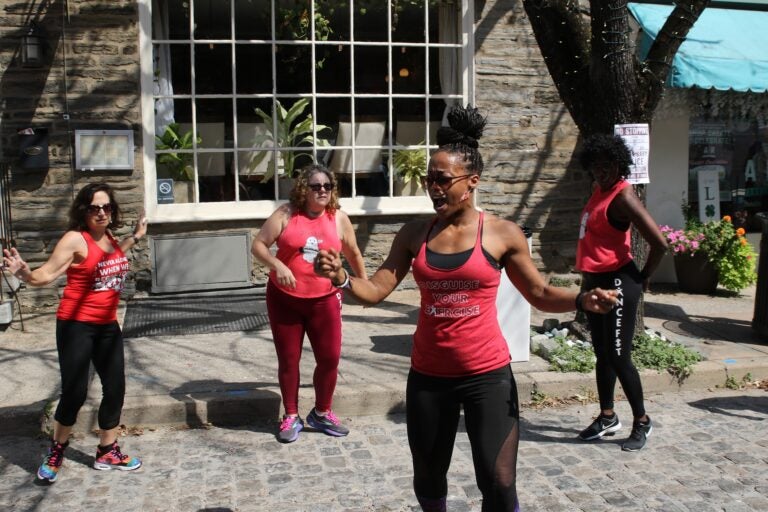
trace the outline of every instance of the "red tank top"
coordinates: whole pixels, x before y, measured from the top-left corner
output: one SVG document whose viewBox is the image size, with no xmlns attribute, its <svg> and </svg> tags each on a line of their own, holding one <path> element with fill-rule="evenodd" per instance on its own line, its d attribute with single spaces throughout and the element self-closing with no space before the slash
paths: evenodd
<svg viewBox="0 0 768 512">
<path fill-rule="evenodd" d="M 510 362 L 510 352 L 497 320 L 496 299 L 500 278 L 500 271 L 491 266 L 482 251 L 482 235 L 483 215 L 482 211 L 479 218 L 477 239 L 470 258 L 460 267 L 448 270 L 435 268 L 429 265 L 426 259 L 427 240 L 422 244 L 412 265 L 413 275 L 420 289 L 421 304 L 416 331 L 414 335 L 411 362 L 414 370 L 427 375 L 442 377 L 458 377 L 482 373 L 502 367 Z"/>
<path fill-rule="evenodd" d="M 335 215 L 327 212 L 315 218 L 311 218 L 303 212 L 299 212 L 292 215 L 287 225 L 277 240 L 277 252 L 276 257 L 292 271 L 296 280 L 296 288 L 285 287 L 279 284 L 274 271 L 270 271 L 269 278 L 272 283 L 285 293 L 302 298 L 312 298 L 321 297 L 337 291 L 327 278 L 317 276 L 314 271 L 314 260 L 319 250 L 332 248 L 340 252 L 342 245 L 337 231 Z"/>
<path fill-rule="evenodd" d="M 604 191 L 597 186 L 583 211 L 581 217 L 579 236 L 577 247 L 576 266 L 579 271 L 596 273 L 601 272 L 609 272 L 619 269 L 633 259 L 630 251 L 631 245 L 631 234 L 629 229 L 622 231 L 611 225 L 608 219 L 608 207 L 619 192 L 630 185 L 626 180 L 620 180 L 611 189 Z"/>
<path fill-rule="evenodd" d="M 98 324 L 106 324 L 117 320 L 117 308 L 119 301 L 119 295 L 124 286 L 126 276 L 129 270 L 129 262 L 116 240 L 111 235 L 107 235 L 114 250 L 110 254 L 99 247 L 87 231 L 81 233 L 87 244 L 87 256 L 83 262 L 69 267 L 66 273 L 67 280 L 57 313 L 57 318 L 63 320 L 73 320 Z"/>
</svg>

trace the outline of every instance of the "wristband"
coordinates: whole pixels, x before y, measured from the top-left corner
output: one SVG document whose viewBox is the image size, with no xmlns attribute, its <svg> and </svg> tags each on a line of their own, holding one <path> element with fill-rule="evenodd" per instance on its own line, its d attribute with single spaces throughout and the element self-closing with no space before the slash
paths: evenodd
<svg viewBox="0 0 768 512">
<path fill-rule="evenodd" d="M 134 234 L 131 235 L 131 236 L 134 242 L 134 244 L 138 244 L 140 240 L 141 239 Z"/>
<path fill-rule="evenodd" d="M 336 284 L 331 281 L 331 282 L 335 288 L 342 289 L 349 288 L 350 286 L 350 278 L 349 274 L 345 269 L 345 274 L 346 276 L 344 281 L 340 284 Z"/>
<path fill-rule="evenodd" d="M 575 301 L 576 310 L 579 312 L 585 312 L 584 305 L 583 307 L 582 300 L 583 296 L 588 292 L 584 291 L 580 291 L 577 295 Z"/>
</svg>

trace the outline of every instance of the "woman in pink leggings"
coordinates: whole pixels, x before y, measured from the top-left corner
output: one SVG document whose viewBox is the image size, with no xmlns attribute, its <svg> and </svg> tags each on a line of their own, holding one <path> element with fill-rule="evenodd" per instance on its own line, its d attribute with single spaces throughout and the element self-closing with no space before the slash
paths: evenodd
<svg viewBox="0 0 768 512">
<path fill-rule="evenodd" d="M 285 412 L 276 438 L 281 442 L 288 443 L 296 440 L 305 425 L 298 413 L 299 366 L 304 335 L 308 336 L 316 362 L 313 383 L 315 391 L 315 406 L 307 416 L 308 426 L 333 436 L 346 436 L 349 431 L 331 411 L 333 394 L 336 386 L 341 347 L 341 312 L 343 293 L 342 286 L 334 287 L 328 279 L 317 276 L 312 268 L 319 250 L 333 249 L 344 254 L 356 277 L 366 279 L 364 263 L 349 217 L 339 210 L 336 180 L 332 173 L 320 165 L 313 165 L 304 169 L 297 178 L 288 203 L 280 206 L 265 222 L 253 243 L 252 254 L 270 269 L 267 291 L 267 307 L 278 360 L 278 377 Z M 277 255 L 270 253 L 270 247 L 277 243 Z"/>
</svg>

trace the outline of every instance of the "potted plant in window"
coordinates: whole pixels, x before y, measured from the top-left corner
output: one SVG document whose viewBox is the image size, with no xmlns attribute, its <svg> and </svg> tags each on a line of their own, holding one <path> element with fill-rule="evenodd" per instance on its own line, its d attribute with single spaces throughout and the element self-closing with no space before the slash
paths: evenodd
<svg viewBox="0 0 768 512">
<path fill-rule="evenodd" d="M 402 149 L 396 150 L 393 154 L 393 165 L 397 173 L 398 179 L 395 183 L 395 195 L 413 196 L 422 194 L 421 179 L 426 176 L 427 160 L 427 149 Z M 423 144 L 423 141 L 418 144 Z"/>
<path fill-rule="evenodd" d="M 167 178 L 174 179 L 174 201 L 178 203 L 194 202 L 193 178 L 194 180 L 193 153 L 175 152 L 157 154 L 157 175 L 158 179 Z M 170 123 L 166 128 L 161 136 L 155 135 L 155 150 L 190 150 L 194 148 L 192 131 L 188 131 L 182 134 L 178 123 Z M 196 141 L 198 146 L 203 142 L 199 136 Z"/>
<path fill-rule="evenodd" d="M 311 113 L 304 115 L 305 110 L 309 104 L 309 98 L 302 98 L 296 101 L 287 111 L 279 101 L 275 102 L 275 113 L 274 117 L 268 114 L 259 108 L 255 109 L 256 114 L 265 122 L 265 132 L 261 139 L 256 143 L 260 145 L 267 141 L 280 151 L 263 151 L 255 161 L 256 165 L 264 158 L 270 158 L 267 171 L 262 178 L 263 182 L 270 181 L 276 174 L 278 177 L 278 185 L 280 189 L 280 197 L 287 197 L 287 192 L 292 186 L 292 180 L 297 158 L 304 156 L 311 156 L 310 152 L 298 150 L 279 150 L 283 148 L 310 146 L 314 145 L 324 147 L 329 146 L 329 142 L 325 139 L 315 138 L 314 133 L 328 129 L 328 126 L 315 124 Z M 272 133 L 276 127 L 276 133 Z"/>
</svg>

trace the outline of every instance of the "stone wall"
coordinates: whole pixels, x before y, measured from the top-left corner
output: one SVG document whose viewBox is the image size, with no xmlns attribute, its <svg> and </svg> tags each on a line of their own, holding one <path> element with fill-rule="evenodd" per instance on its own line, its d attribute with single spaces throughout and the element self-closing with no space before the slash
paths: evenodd
<svg viewBox="0 0 768 512">
<path fill-rule="evenodd" d="M 498 0 L 494 2 L 476 2 L 475 65 L 475 93 L 477 106 L 488 115 L 488 125 L 481 143 L 486 166 L 480 188 L 479 204 L 487 210 L 533 229 L 533 259 L 541 271 L 567 272 L 574 266 L 579 214 L 589 194 L 589 178 L 572 160 L 577 141 L 578 131 L 569 114 L 561 102 L 542 58 L 526 15 L 520 1 Z"/>
<path fill-rule="evenodd" d="M 20 251 L 33 267 L 45 262 L 66 226 L 68 209 L 75 194 L 85 183 L 106 180 L 116 188 L 127 225 L 117 231 L 120 236 L 129 232 L 143 203 L 143 178 L 141 148 L 135 147 L 135 170 L 116 172 L 72 172 L 74 135 L 76 129 L 133 129 L 135 141 L 140 141 L 141 131 L 137 4 L 133 1 L 113 0 L 106 2 L 77 0 L 44 2 L 28 2 L 1 0 L 0 5 L 0 107 L 2 114 L 0 129 L 0 157 L 10 165 L 12 189 L 11 210 L 14 239 Z M 18 129 L 31 128 L 48 130 L 50 166 L 44 169 L 25 169 L 20 166 Z M 20 40 L 32 21 L 46 34 L 46 55 L 41 68 L 22 68 L 19 54 Z M 58 301 L 58 285 L 36 289 L 28 288 L 21 296 L 26 304 L 51 305 Z M 148 262 L 146 242 L 129 254 L 139 268 L 146 268 Z"/>
</svg>

